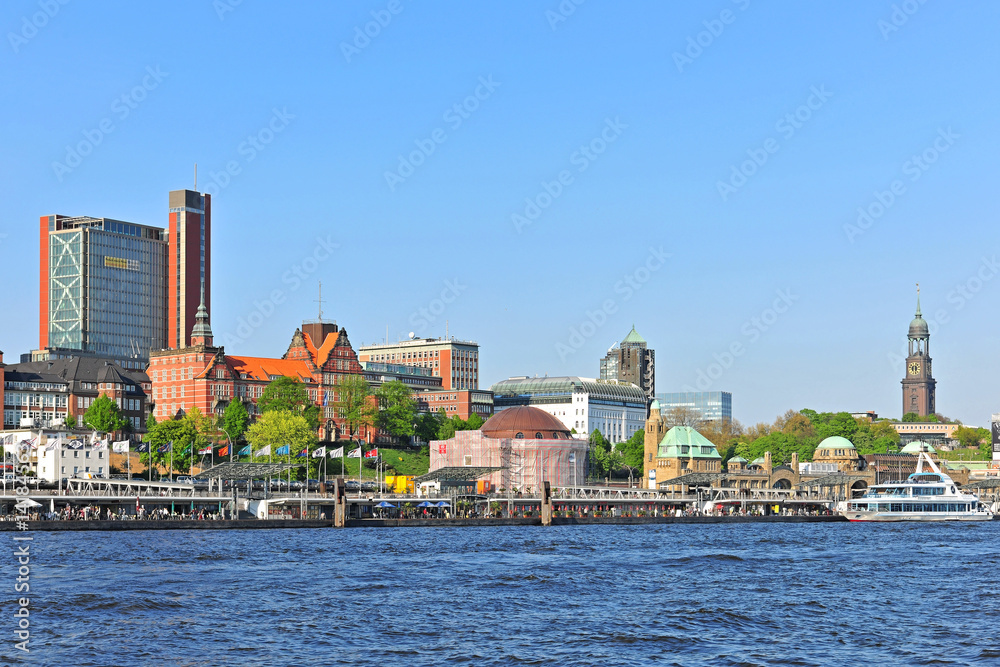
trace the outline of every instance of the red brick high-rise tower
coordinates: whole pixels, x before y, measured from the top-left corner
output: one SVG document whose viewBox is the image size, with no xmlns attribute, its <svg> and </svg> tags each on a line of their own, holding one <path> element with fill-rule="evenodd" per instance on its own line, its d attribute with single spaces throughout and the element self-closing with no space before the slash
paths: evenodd
<svg viewBox="0 0 1000 667">
<path fill-rule="evenodd" d="M 191 346 L 191 333 L 194 326 L 201 298 L 201 290 L 204 285 L 204 307 L 210 311 L 211 307 L 211 195 L 189 190 L 177 190 L 169 192 L 168 256 L 167 260 L 168 274 L 167 347 L 177 349 Z"/>
</svg>

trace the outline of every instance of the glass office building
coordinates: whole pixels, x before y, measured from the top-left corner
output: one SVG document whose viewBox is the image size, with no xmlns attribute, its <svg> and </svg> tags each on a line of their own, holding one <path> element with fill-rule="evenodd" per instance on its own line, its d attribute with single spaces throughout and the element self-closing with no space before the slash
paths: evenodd
<svg viewBox="0 0 1000 667">
<path fill-rule="evenodd" d="M 148 361 L 150 349 L 162 349 L 166 344 L 167 246 L 163 229 L 105 218 L 48 216 L 48 257 L 43 257 L 43 273 L 47 267 L 48 279 L 46 289 L 42 296 L 47 319 L 47 331 L 43 343 L 46 347 L 81 350 L 117 360 Z"/>
<path fill-rule="evenodd" d="M 683 407 L 698 411 L 704 420 L 732 420 L 732 394 L 728 392 L 684 392 L 655 394 L 660 404 L 661 414 L 664 415 L 673 408 Z"/>
</svg>

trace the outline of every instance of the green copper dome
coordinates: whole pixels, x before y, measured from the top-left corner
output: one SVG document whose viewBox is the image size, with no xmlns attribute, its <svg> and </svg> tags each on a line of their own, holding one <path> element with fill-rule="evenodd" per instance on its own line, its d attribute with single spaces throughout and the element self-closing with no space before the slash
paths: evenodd
<svg viewBox="0 0 1000 667">
<path fill-rule="evenodd" d="M 818 445 L 817 449 L 844 449 L 855 450 L 855 446 L 846 438 L 839 436 L 832 436 L 825 439 Z"/>
<path fill-rule="evenodd" d="M 727 461 L 730 463 L 747 463 L 746 459 L 740 456 L 736 456 Z"/>
<path fill-rule="evenodd" d="M 660 409 L 660 404 L 658 400 L 654 398 L 650 406 L 650 414 L 653 415 L 659 412 L 661 408 Z"/>
<path fill-rule="evenodd" d="M 669 458 L 722 459 L 714 444 L 691 427 L 687 426 L 675 426 L 669 430 L 659 444 L 657 458 Z"/>
<path fill-rule="evenodd" d="M 901 453 L 910 454 L 917 454 L 921 452 L 932 453 L 937 453 L 934 447 L 928 443 L 919 440 L 917 441 L 913 441 L 909 443 L 902 448 Z"/>
</svg>

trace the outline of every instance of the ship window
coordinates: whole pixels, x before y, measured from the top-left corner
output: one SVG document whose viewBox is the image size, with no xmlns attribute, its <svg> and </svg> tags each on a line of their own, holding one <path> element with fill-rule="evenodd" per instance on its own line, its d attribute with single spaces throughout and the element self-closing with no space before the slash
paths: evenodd
<svg viewBox="0 0 1000 667">
<path fill-rule="evenodd" d="M 537 439 L 542 439 L 542 437 L 543 437 L 541 432 L 536 432 L 535 437 Z"/>
<path fill-rule="evenodd" d="M 524 438 L 524 434 L 522 432 L 518 432 L 515 436 L 516 439 L 522 439 Z"/>
</svg>

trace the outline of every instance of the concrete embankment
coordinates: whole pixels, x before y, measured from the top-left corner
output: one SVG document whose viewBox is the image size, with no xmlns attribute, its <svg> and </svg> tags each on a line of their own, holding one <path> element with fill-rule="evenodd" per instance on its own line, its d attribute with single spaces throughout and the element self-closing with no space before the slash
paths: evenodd
<svg viewBox="0 0 1000 667">
<path fill-rule="evenodd" d="M 332 520 L 307 520 L 285 519 L 261 520 L 243 520 L 197 521 L 188 520 L 142 521 L 110 521 L 104 520 L 82 521 L 28 521 L 28 531 L 115 531 L 138 530 L 202 530 L 324 528 L 335 526 Z M 847 521 L 843 516 L 746 516 L 630 517 L 553 518 L 552 526 L 599 525 L 699 524 L 794 523 L 837 522 Z M 345 527 L 356 528 L 401 527 L 405 528 L 454 527 L 541 526 L 541 518 L 469 518 L 433 519 L 348 519 Z M 10 521 L 1 521 L 0 531 L 18 531 L 17 523 Z"/>
<path fill-rule="evenodd" d="M 770 516 L 700 516 L 678 517 L 600 517 L 574 518 L 556 517 L 552 519 L 552 526 L 589 525 L 637 525 L 660 524 L 717 524 L 842 522 L 847 520 L 841 515 L 824 516 L 800 515 L 788 516 L 774 515 Z M 491 518 L 469 519 L 453 519 L 351 519 L 347 520 L 347 527 L 429 527 L 480 526 L 519 526 L 528 525 L 541 526 L 541 518 Z"/>
<path fill-rule="evenodd" d="M 176 520 L 109 521 L 105 520 L 79 521 L 27 521 L 28 531 L 112 531 L 135 530 L 203 530 L 248 529 L 324 528 L 333 526 L 333 520 L 250 520 L 220 520 L 216 521 Z M 17 523 L 3 520 L 0 524 L 0 531 L 18 531 Z"/>
</svg>

